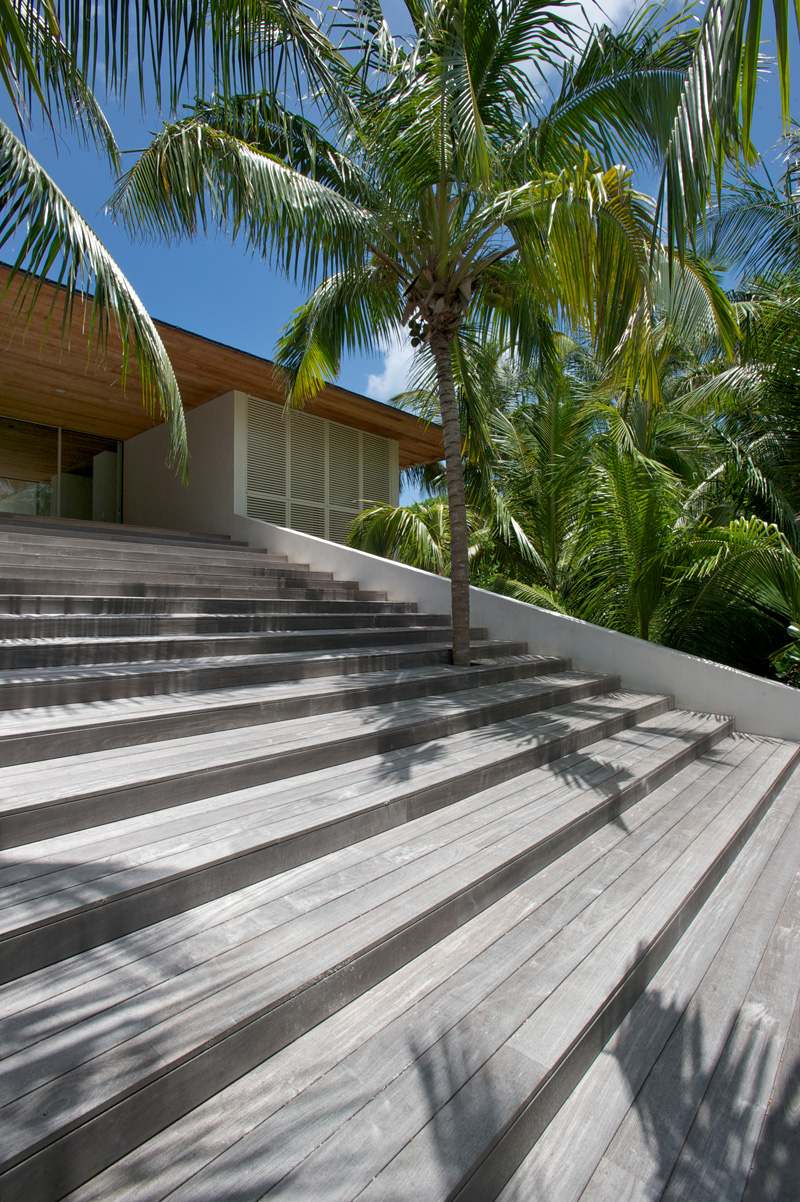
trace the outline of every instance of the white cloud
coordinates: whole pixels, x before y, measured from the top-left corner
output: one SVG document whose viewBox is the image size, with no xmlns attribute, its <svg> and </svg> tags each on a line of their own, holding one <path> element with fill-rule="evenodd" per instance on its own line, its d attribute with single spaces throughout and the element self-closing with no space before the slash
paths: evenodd
<svg viewBox="0 0 800 1202">
<path fill-rule="evenodd" d="M 394 342 L 381 348 L 384 360 L 384 367 L 382 373 L 369 375 L 365 394 L 379 401 L 386 401 L 407 389 L 414 352 L 409 341 L 408 335 L 404 330 Z"/>
<path fill-rule="evenodd" d="M 600 0 L 600 4 L 592 0 L 584 4 L 584 14 L 590 24 L 608 24 L 614 27 L 621 26 L 636 6 L 636 0 Z"/>
</svg>

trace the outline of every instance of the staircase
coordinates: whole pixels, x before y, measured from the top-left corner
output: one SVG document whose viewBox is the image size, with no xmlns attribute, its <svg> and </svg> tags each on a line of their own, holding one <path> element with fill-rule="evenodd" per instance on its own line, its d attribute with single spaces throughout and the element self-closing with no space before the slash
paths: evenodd
<svg viewBox="0 0 800 1202">
<path fill-rule="evenodd" d="M 735 732 L 729 718 L 675 710 L 669 697 L 631 693 L 619 681 L 475 632 L 471 668 L 448 665 L 448 621 L 259 550 L 196 536 L 5 520 L 0 525 L 0 733 L 2 1108 L 2 1202 L 155 1202 L 417 1200 L 589 1202 L 790 1198 L 800 1176 L 793 1096 L 800 1057 L 800 746 Z"/>
</svg>

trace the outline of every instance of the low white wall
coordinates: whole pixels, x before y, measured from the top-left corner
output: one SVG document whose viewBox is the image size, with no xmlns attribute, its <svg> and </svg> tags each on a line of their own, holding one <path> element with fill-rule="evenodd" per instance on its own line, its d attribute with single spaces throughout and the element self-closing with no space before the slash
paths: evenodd
<svg viewBox="0 0 800 1202">
<path fill-rule="evenodd" d="M 124 445 L 124 486 L 123 519 L 125 523 L 225 536 L 231 532 L 231 516 L 235 509 L 234 481 L 235 449 L 235 393 L 231 392 L 185 413 L 189 453 L 189 483 L 185 486 L 180 475 L 166 465 L 168 450 L 168 434 L 166 425 L 159 425 L 126 441 Z"/>
<path fill-rule="evenodd" d="M 619 674 L 626 688 L 673 695 L 679 708 L 733 716 L 740 731 L 800 741 L 800 690 L 571 618 L 474 588 L 470 589 L 472 625 L 486 627 L 491 637 L 525 641 L 531 652 L 569 656 L 577 669 Z M 287 555 L 292 561 L 312 564 L 314 568 L 333 572 L 337 578 L 358 580 L 364 590 L 385 590 L 391 600 L 416 601 L 422 611 L 450 613 L 450 581 L 419 570 L 291 530 L 238 515 L 233 520 L 232 537 Z"/>
</svg>

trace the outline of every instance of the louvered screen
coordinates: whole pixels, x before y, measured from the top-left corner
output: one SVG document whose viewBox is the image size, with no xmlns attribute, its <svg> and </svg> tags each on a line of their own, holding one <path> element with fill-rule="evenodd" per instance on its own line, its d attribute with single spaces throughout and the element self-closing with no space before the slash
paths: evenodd
<svg viewBox="0 0 800 1202">
<path fill-rule="evenodd" d="M 247 512 L 248 516 L 283 526 L 287 526 L 287 508 L 285 500 L 277 500 L 248 494 L 247 502 Z"/>
<path fill-rule="evenodd" d="M 330 422 L 329 427 L 329 504 L 354 509 L 360 509 L 360 472 L 359 431 Z"/>
<path fill-rule="evenodd" d="M 391 466 L 389 440 L 367 433 L 362 434 L 363 450 L 362 498 L 365 504 L 377 502 L 388 502 L 391 498 L 391 485 L 390 474 Z"/>
<path fill-rule="evenodd" d="M 326 537 L 325 527 L 326 521 L 325 507 L 317 507 L 292 501 L 290 507 L 290 525 L 293 529 L 322 538 Z"/>
<path fill-rule="evenodd" d="M 357 514 L 353 511 L 339 510 L 335 508 L 331 507 L 329 511 L 329 524 L 328 539 L 341 543 L 345 543 L 349 533 L 351 525 Z"/>
<path fill-rule="evenodd" d="M 292 499 L 325 503 L 325 421 L 305 413 L 296 411 L 291 414 L 291 428 L 290 453 L 291 457 L 290 478 L 290 495 Z"/>
<path fill-rule="evenodd" d="M 248 401 L 247 468 L 247 512 L 249 516 L 285 524 L 286 512 L 287 427 L 282 408 L 277 405 L 261 401 L 251 397 Z"/>
<path fill-rule="evenodd" d="M 286 415 L 280 405 L 249 397 L 248 402 L 247 457 L 247 515 L 344 543 L 354 519 L 363 507 L 362 498 L 371 503 L 392 500 L 392 445 L 389 440 L 297 411 Z"/>
</svg>

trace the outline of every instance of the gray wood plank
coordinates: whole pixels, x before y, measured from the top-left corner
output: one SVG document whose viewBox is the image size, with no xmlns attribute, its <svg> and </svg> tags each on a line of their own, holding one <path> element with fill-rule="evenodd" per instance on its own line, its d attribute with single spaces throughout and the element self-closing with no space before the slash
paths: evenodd
<svg viewBox="0 0 800 1202">
<path fill-rule="evenodd" d="M 321 806 L 368 791 L 373 795 L 388 796 L 387 789 L 415 779 L 434 779 L 440 768 L 465 763 L 475 766 L 487 762 L 490 754 L 497 756 L 497 735 L 502 736 L 501 746 L 522 750 L 528 740 L 525 724 L 503 724 L 431 742 L 424 754 L 416 747 L 365 758 L 349 765 L 346 774 L 338 767 L 326 768 L 295 778 L 216 795 L 151 814 L 135 816 L 96 828 L 78 831 L 25 845 L 7 853 L 8 871 L 2 878 L 4 884 L 27 879 L 29 865 L 31 875 L 38 875 L 40 862 L 44 865 L 52 852 L 56 859 L 70 857 L 96 846 L 98 858 L 107 847 L 109 855 L 142 841 L 157 840 L 162 829 L 190 830 L 213 824 L 230 808 L 247 815 L 251 806 L 266 814 L 283 807 Z M 687 727 L 712 720 L 678 711 L 667 711 L 629 727 L 620 728 L 610 739 L 596 738 L 586 751 L 582 749 L 559 758 L 558 765 L 550 770 L 559 772 L 566 779 L 582 780 L 583 765 L 590 762 L 604 763 L 604 757 L 634 754 L 636 749 L 663 737 L 685 738 Z"/>
<path fill-rule="evenodd" d="M 536 1144 L 500 1196 L 500 1202 L 519 1202 L 541 1191 L 555 1202 L 608 1202 L 610 1198 L 635 1197 L 641 1201 L 660 1198 L 665 1181 L 661 1160 L 673 1160 L 681 1146 L 688 1119 L 681 1124 L 680 1115 L 692 1107 L 691 1101 L 713 1033 L 713 1012 L 736 1004 L 736 989 L 747 989 L 796 867 L 800 829 L 797 787 L 787 786 L 708 902 L 583 1081 Z M 583 1131 L 579 1143 L 569 1136 L 577 1130 Z"/>
<path fill-rule="evenodd" d="M 629 814 L 630 830 L 610 825 L 537 876 L 348 1008 L 350 1030 L 363 1033 L 363 1038 L 343 1047 L 344 1072 L 368 1094 L 381 1086 L 398 1054 L 414 1060 L 414 1049 L 421 1051 L 420 1041 L 434 1042 L 446 1014 L 454 1022 L 457 1000 L 469 1009 L 469 994 L 464 989 L 477 983 L 485 993 L 489 987 L 469 966 L 485 948 L 503 978 L 515 964 L 530 958 L 534 949 L 595 897 L 599 888 L 617 878 L 666 827 L 675 822 L 676 803 L 659 806 L 650 797 Z M 143 1199 L 161 1197 L 182 1178 L 189 1179 L 187 1197 L 226 1197 L 226 1187 L 241 1189 L 243 1176 L 236 1167 L 239 1160 L 253 1172 L 285 1143 L 265 1121 L 294 1094 L 324 1075 L 327 1041 L 321 1040 L 310 1055 L 313 1072 L 305 1079 L 292 1054 L 316 1035 L 312 1033 L 276 1057 L 273 1070 L 266 1064 L 141 1149 L 78 1194 L 78 1198 L 129 1197 L 125 1182 L 134 1181 Z M 399 1022 L 387 1030 L 386 998 L 391 988 L 400 988 L 400 997 L 415 973 L 423 973 L 431 1016 L 428 1021 L 419 996 L 409 987 L 408 1006 L 400 1009 Z M 339 1030 L 345 1011 L 316 1028 Z M 517 946 L 511 961 L 500 957 L 501 943 L 508 949 L 514 940 Z M 215 1162 L 201 1180 L 195 1177 L 205 1160 Z M 377 1023 L 376 1038 L 366 1047 L 372 1023 Z M 226 1145 L 232 1150 L 228 1159 L 215 1160 Z M 319 1111 L 331 1117 L 324 1103 L 325 1085 Z M 300 1133 L 303 1124 L 293 1121 L 291 1129 Z M 207 1158 L 202 1143 L 209 1139 Z"/>
<path fill-rule="evenodd" d="M 339 872 L 358 870 L 375 857 L 394 849 L 397 841 L 395 833 L 387 832 L 367 842 L 345 849 L 323 860 L 302 866 L 281 876 L 199 907 L 195 915 L 166 921 L 149 930 L 145 940 L 135 936 L 115 941 L 121 955 L 136 960 L 147 954 L 155 954 L 160 946 L 169 947 L 184 934 L 189 935 L 206 927 L 211 928 L 239 914 L 246 915 L 290 892 L 297 898 L 311 882 L 322 882 Z M 85 954 L 75 965 L 51 968 L 42 979 L 53 992 L 52 996 L 105 973 L 109 957 L 113 959 L 112 948 Z M 1 987 L 0 994 L 4 1010 L 9 1014 L 26 1010 L 45 986 L 37 985 L 29 989 L 22 982 Z M 439 829 L 447 816 L 434 813 L 415 820 L 414 828 L 408 837 L 443 839 Z M 724 773 L 734 763 L 730 753 L 743 754 L 747 751 L 738 736 L 708 757 Z M 460 807 L 465 815 L 482 803 L 466 797 Z M 658 789 L 657 799 L 667 799 L 672 795 L 674 783 Z M 567 778 L 581 780 L 581 774 L 572 767 L 568 767 Z M 635 741 L 641 736 L 634 730 L 629 737 Z M 708 769 L 706 764 L 697 769 L 701 773 Z M 687 779 L 684 773 L 678 780 Z M 626 825 L 632 820 L 627 816 Z"/>
<path fill-rule="evenodd" d="M 100 701 L 0 712 L 0 763 L 5 765 L 165 739 L 252 724 L 256 725 L 432 693 L 461 692 L 474 686 L 556 671 L 567 666 L 548 656 L 499 657 L 494 664 L 475 665 L 464 672 L 443 664 L 356 674 L 345 677 L 326 677 L 190 693 Z"/>
<path fill-rule="evenodd" d="M 101 1062 L 107 1063 L 111 1088 L 115 1097 L 128 1079 L 141 1081 L 144 1062 L 153 1057 L 148 1051 L 160 1047 L 159 1062 L 163 1063 L 165 1048 L 162 1037 L 174 1021 L 168 1018 L 153 1026 L 154 1014 L 164 1015 L 174 1011 L 176 1025 L 173 1034 L 173 1055 L 178 1051 L 174 1039 L 189 1041 L 188 1046 L 203 1032 L 202 1038 L 208 1039 L 208 1012 L 202 1015 L 193 1000 L 199 1003 L 202 994 L 213 993 L 213 1008 L 228 1025 L 242 1021 L 246 1014 L 264 1005 L 264 987 L 292 989 L 292 965 L 284 958 L 273 962 L 271 969 L 262 969 L 243 978 L 236 987 L 226 986 L 220 972 L 228 952 L 211 961 L 207 960 L 195 983 L 191 988 L 189 974 L 183 973 L 179 982 L 174 977 L 148 992 L 149 1002 L 156 1010 L 142 1015 L 138 1001 L 134 1005 L 127 1028 L 133 1036 L 126 1045 L 119 1045 L 119 1027 L 125 1027 L 124 1010 L 117 1005 L 114 1016 L 115 1035 L 105 1031 L 103 1022 L 93 1030 L 82 1028 L 92 1045 L 93 1056 L 88 1071 L 98 1086 Z M 361 913 L 348 921 L 341 902 L 333 901 L 308 917 L 311 924 L 300 919 L 293 924 L 289 939 L 297 945 L 298 928 L 308 927 L 308 937 L 313 938 L 313 960 L 319 968 L 332 953 L 341 963 L 341 957 L 364 946 L 364 938 L 374 920 L 373 915 Z M 412 919 L 426 903 L 441 907 L 442 895 L 435 890 L 443 882 L 452 889 L 449 879 L 453 874 L 445 870 L 435 881 L 421 880 L 415 897 L 397 893 L 396 884 L 403 879 L 402 869 L 397 869 L 394 892 L 385 893 L 385 882 L 381 887 L 383 904 L 391 900 L 392 922 L 396 925 L 404 921 L 404 912 Z M 56 1102 L 55 1109 L 75 1104 L 74 1098 L 79 1095 L 86 1097 L 79 1080 L 69 1075 L 59 1083 L 55 1096 L 51 1087 L 45 1087 L 52 1101 L 45 1106 L 36 1089 L 21 1102 L 22 1109 L 19 1113 L 23 1136 L 27 1121 L 23 1114 L 39 1114 Z M 50 1076 L 66 1066 L 81 1050 L 71 1035 L 66 1046 L 52 1046 L 47 1050 L 45 1071 Z M 329 930 L 329 934 L 314 934 L 314 924 L 332 904 L 334 916 L 339 910 L 346 924 Z M 33 1067 L 28 1059 L 18 1067 L 27 1090 L 34 1088 Z M 287 930 L 277 929 L 278 951 L 288 951 Z M 110 1059 L 96 1054 L 111 1037 L 115 1052 Z M 247 964 L 240 947 L 232 953 L 242 961 L 242 967 L 246 972 Z M 438 850 L 430 854 L 442 862 L 448 858 Z M 414 864 L 415 872 L 424 867 L 424 859 Z M 134 1036 L 137 1028 L 141 1031 L 145 1044 Z M 5 1112 L 11 1121 L 12 1107 Z M 210 953 L 206 934 L 206 956 Z M 259 953 L 256 962 L 264 963 Z"/>
<path fill-rule="evenodd" d="M 110 898 L 131 895 L 181 874 L 195 874 L 187 900 L 195 905 L 206 899 L 196 873 L 205 865 L 220 865 L 238 855 L 249 855 L 275 848 L 274 861 L 262 860 L 261 877 L 280 871 L 317 854 L 325 854 L 358 838 L 365 838 L 419 815 L 421 808 L 401 804 L 409 792 L 393 783 L 377 793 L 339 796 L 330 799 L 276 796 L 273 808 L 261 792 L 243 815 L 241 805 L 223 822 L 190 825 L 189 818 L 182 818 L 179 831 L 165 821 L 151 829 L 140 827 L 133 842 L 113 838 L 81 847 L 82 856 L 70 855 L 58 839 L 50 841 L 47 857 L 31 858 L 27 849 L 21 849 L 22 864 L 0 870 L 4 904 L 0 908 L 0 930 L 12 933 L 59 915 L 76 914 L 107 903 Z M 622 807 L 693 757 L 695 736 L 698 754 L 726 730 L 725 723 L 688 715 L 684 724 L 676 721 L 648 755 L 649 744 L 638 743 L 626 756 L 607 762 L 596 748 L 572 785 L 571 793 L 596 797 L 598 804 L 616 797 Z M 538 769 L 502 786 L 505 800 L 524 789 L 527 807 L 542 790 L 557 790 L 564 778 L 564 767 Z M 447 780 L 441 762 L 436 764 L 438 780 Z M 494 799 L 490 790 L 479 794 L 487 805 Z M 561 801 L 571 790 L 561 790 Z"/>
<path fill-rule="evenodd" d="M 788 1031 L 764 1122 L 761 1128 L 753 1162 L 742 1202 L 795 1202 L 800 1175 L 800 1109 L 797 1102 L 800 1097 L 800 998 L 798 998 Z"/>
<path fill-rule="evenodd" d="M 419 1120 L 430 1100 L 425 1089 L 419 1090 L 420 1071 L 425 1080 L 437 1078 L 435 1067 L 426 1076 L 424 1065 L 425 1055 L 434 1066 L 444 1061 L 447 1066 L 441 1086 L 448 1098 L 459 1082 L 452 1079 L 456 1069 L 467 1072 L 471 1053 L 486 1055 L 487 1040 L 502 1041 L 504 1023 L 514 1027 L 535 1003 L 536 997 L 544 997 L 565 971 L 564 952 L 579 959 L 582 952 L 579 941 L 588 939 L 590 943 L 600 937 L 602 931 L 581 931 L 579 921 L 559 933 L 559 929 L 567 917 L 558 903 L 553 906 L 555 924 L 548 933 L 555 936 L 551 946 L 559 945 L 551 963 L 554 980 L 547 976 L 547 965 L 540 954 L 535 954 L 539 944 L 538 936 L 544 924 L 545 935 L 549 931 L 541 913 L 537 913 L 534 939 L 526 938 L 528 956 L 535 957 L 527 966 L 527 977 L 519 974 L 495 995 L 491 1023 L 479 1018 L 461 1022 L 461 1036 L 448 1052 L 442 1053 L 439 1047 L 424 1054 L 419 1047 L 413 1071 L 405 1074 L 404 1083 L 413 1096 L 398 1103 L 392 1083 L 391 1095 L 366 1104 L 378 1112 L 385 1107 L 392 1116 L 392 1139 L 402 1138 L 402 1118 L 407 1117 L 409 1122 Z M 387 1156 L 387 1140 L 383 1140 L 379 1149 L 371 1149 L 369 1133 L 380 1120 L 371 1121 L 359 1114 L 357 1131 L 344 1127 L 335 1136 L 323 1155 L 312 1157 L 286 1185 L 293 1196 L 304 1197 L 315 1181 L 335 1181 L 342 1193 L 335 1192 L 330 1196 L 353 1197 L 376 1168 L 373 1156 Z M 601 926 L 611 926 L 619 914 L 611 912 L 610 906 L 603 907 L 596 897 L 597 883 L 587 881 L 581 904 L 589 904 L 600 917 Z M 358 1183 L 338 1159 L 340 1147 L 352 1150 L 357 1139 L 360 1151 L 353 1156 L 353 1163 L 361 1177 Z M 278 1131 L 262 1142 L 265 1150 L 283 1149 L 288 1156 L 290 1144 L 285 1134 Z M 221 1179 L 212 1173 L 208 1193 L 197 1194 L 198 1181 L 192 1178 L 191 1189 L 197 1197 L 213 1197 Z M 305 1124 L 299 1120 L 290 1123 L 295 1136 L 295 1147 L 302 1148 Z M 627 898 L 627 905 L 638 894 L 639 882 L 634 878 L 633 885 L 626 881 L 626 888 L 634 890 Z M 412 1029 L 420 1032 L 416 1042 L 423 1038 L 427 1028 L 422 1021 L 414 1027 L 412 1016 Z M 279 1176 L 275 1154 L 270 1160 L 270 1172 Z M 408 1047 L 408 1042 L 394 1036 L 391 1047 L 398 1045 Z M 447 1012 L 447 997 L 439 1004 L 442 1016 Z M 616 900 L 623 912 L 626 902 L 623 895 Z M 367 1061 L 377 1062 L 379 1058 L 373 1054 Z M 573 882 L 571 892 L 577 896 L 578 891 Z M 454 1054 L 459 1062 L 457 1067 L 452 1063 Z M 441 1032 L 435 1027 L 432 1033 L 434 1037 Z M 652 871 L 659 872 L 657 861 Z M 381 1082 L 371 1082 L 377 1089 Z M 426 1160 L 426 1171 L 431 1167 Z"/>
<path fill-rule="evenodd" d="M 390 1197 L 405 1174 L 423 1174 L 437 1143 L 444 1141 L 450 1152 L 447 1165 L 438 1165 L 436 1173 L 445 1172 L 450 1191 L 458 1189 L 464 1198 L 484 1198 L 497 1191 L 520 1158 L 507 1137 L 503 1142 L 503 1156 L 489 1157 L 472 1177 L 475 1161 L 470 1159 L 471 1116 L 477 1112 L 479 1126 L 484 1120 L 480 1097 L 494 1096 L 493 1119 L 499 1132 L 509 1123 L 514 1123 L 514 1139 L 521 1140 L 525 1131 L 519 1120 L 521 1107 L 532 1121 L 532 1099 L 557 1086 L 556 1066 L 567 1064 L 583 1045 L 592 1056 L 591 1040 L 611 1033 L 604 1025 L 609 1018 L 615 1027 L 626 1011 L 614 1016 L 615 998 L 625 999 L 626 981 L 635 982 L 638 964 L 646 961 L 645 949 L 669 947 L 667 934 L 719 855 L 719 839 L 734 838 L 755 798 L 746 799 L 746 788 L 677 856 L 676 869 L 647 889 L 641 901 L 633 907 L 588 957 L 503 1046 L 502 1059 L 492 1058 L 466 1082 L 452 1104 L 445 1103 L 435 1122 L 427 1124 L 364 1191 L 364 1198 Z M 598 993 L 609 999 L 597 1010 Z M 431 1185 L 431 1198 L 440 1187 Z"/>
<path fill-rule="evenodd" d="M 789 1025 L 800 995 L 800 874 L 799 870 L 750 986 L 744 998 L 663 1195 L 665 1202 L 715 1202 L 719 1197 L 742 1198 L 758 1138 L 773 1089 Z M 797 1191 L 798 1179 L 792 1183 Z"/>
<path fill-rule="evenodd" d="M 145 936 L 131 935 L 60 966 L 56 966 L 31 978 L 0 987 L 0 1004 L 7 1015 L 22 1014 L 44 997 L 60 999 L 57 1007 L 75 1009 L 76 997 L 74 991 L 101 977 L 118 964 L 138 961 L 145 955 L 157 955 L 159 947 L 168 949 L 181 940 L 253 912 L 290 892 L 298 896 L 310 883 L 323 881 L 338 871 L 353 869 L 394 846 L 397 837 L 389 831 L 369 841 L 343 850 L 331 857 L 304 865 L 281 876 L 202 905 L 182 916 L 165 921 L 150 929 Z M 724 775 L 731 766 L 730 752 L 723 748 L 713 754 L 713 769 L 706 763 L 696 765 L 659 789 L 627 815 L 625 825 L 614 823 L 614 829 L 624 832 L 634 826 L 640 816 L 670 803 L 686 784 L 711 771 Z M 443 818 L 434 814 L 416 820 L 414 829 L 424 835 L 433 831 Z M 603 835 L 602 831 L 584 843 L 587 855 Z M 465 814 L 479 804 L 467 798 L 462 804 Z M 580 779 L 580 774 L 571 766 L 569 772 L 570 779 Z M 629 732 L 631 740 L 639 737 L 636 731 Z M 734 738 L 727 747 L 738 745 Z M 569 852 L 562 860 L 569 862 Z"/>
<path fill-rule="evenodd" d="M 408 724 L 348 735 L 345 726 L 328 727 L 328 740 L 308 729 L 301 732 L 314 746 L 313 756 L 293 723 L 286 724 L 294 729 L 283 750 L 277 750 L 279 734 L 270 726 L 269 747 L 255 751 L 242 740 L 233 762 L 210 764 L 201 772 L 188 771 L 189 760 L 184 758 L 182 771 L 177 761 L 162 774 L 137 785 L 135 777 L 113 789 L 70 795 L 29 805 L 24 799 L 6 806 L 5 816 L 0 813 L 8 843 L 28 842 L 99 822 L 105 822 L 219 793 L 221 789 L 240 788 L 311 771 L 329 764 L 348 763 L 370 754 L 387 754 L 400 747 L 423 743 L 434 734 L 433 724 L 409 719 Z M 528 712 L 523 719 L 506 717 L 502 727 L 492 706 L 448 715 L 437 730 L 440 738 L 451 731 L 466 733 L 474 726 L 494 726 L 492 734 L 528 730 L 527 747 L 515 756 L 502 758 L 500 771 L 512 775 L 522 762 L 528 767 L 567 754 L 583 743 L 602 737 L 670 708 L 668 699 L 615 692 L 599 699 L 567 703 L 552 711 Z M 536 707 L 535 697 L 512 702 L 510 709 Z M 75 771 L 65 792 L 75 788 Z M 335 720 L 350 715 L 334 715 Z"/>
<path fill-rule="evenodd" d="M 339 713 L 274 722 L 254 735 L 250 728 L 218 731 L 212 740 L 205 733 L 132 748 L 118 748 L 27 765 L 16 765 L 0 769 L 0 788 L 7 796 L 6 807 L 48 803 L 102 789 L 108 793 L 150 779 L 169 779 L 173 774 L 189 770 L 200 772 L 217 765 L 264 755 L 276 757 L 302 746 L 308 753 L 312 747 L 343 738 L 357 739 L 366 732 L 375 732 L 375 738 L 392 728 L 423 723 L 432 727 L 432 738 L 438 734 L 437 725 L 451 717 L 497 708 L 498 717 L 513 716 L 516 704 L 540 701 L 546 705 L 551 697 L 572 700 L 571 691 L 606 679 L 576 672 L 561 675 L 468 690 L 468 694 L 415 699 Z"/>
</svg>

